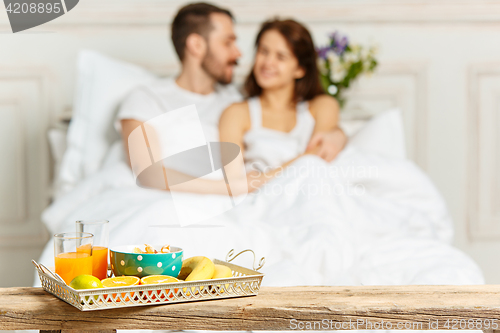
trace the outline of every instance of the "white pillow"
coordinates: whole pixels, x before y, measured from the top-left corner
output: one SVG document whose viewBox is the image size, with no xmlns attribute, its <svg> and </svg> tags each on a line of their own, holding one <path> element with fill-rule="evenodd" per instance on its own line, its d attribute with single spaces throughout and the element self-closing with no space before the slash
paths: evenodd
<svg viewBox="0 0 500 333">
<path fill-rule="evenodd" d="M 59 196 L 71 190 L 78 182 L 99 169 L 111 145 L 119 136 L 113 126 L 113 121 L 119 105 L 122 100 L 130 90 L 139 85 L 151 81 L 156 78 L 153 74 L 137 66 L 110 58 L 91 50 L 81 50 L 78 56 L 77 67 L 77 82 L 72 119 L 68 129 L 67 148 L 62 160 L 60 170 L 55 183 L 55 197 Z"/>
<path fill-rule="evenodd" d="M 373 117 L 368 121 L 358 130 L 359 124 L 354 121 L 341 121 L 340 125 L 349 137 L 349 144 L 361 149 L 386 156 L 398 158 L 406 158 L 406 154 L 404 130 L 401 112 L 398 108 L 394 108 Z"/>
</svg>

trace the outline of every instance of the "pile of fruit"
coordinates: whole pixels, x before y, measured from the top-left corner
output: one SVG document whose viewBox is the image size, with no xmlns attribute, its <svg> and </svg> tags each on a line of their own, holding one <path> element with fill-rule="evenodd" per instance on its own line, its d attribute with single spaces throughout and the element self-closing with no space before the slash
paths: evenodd
<svg viewBox="0 0 500 333">
<path fill-rule="evenodd" d="M 134 276 L 120 276 L 108 278 L 101 280 L 91 275 L 80 275 L 74 278 L 69 285 L 72 289 L 89 289 L 115 287 L 121 287 L 152 284 L 156 284 L 197 281 L 232 277 L 232 270 L 227 266 L 213 263 L 209 258 L 202 256 L 196 256 L 183 260 L 181 269 L 179 275 L 175 277 L 164 275 L 151 275 L 141 278 Z"/>
</svg>

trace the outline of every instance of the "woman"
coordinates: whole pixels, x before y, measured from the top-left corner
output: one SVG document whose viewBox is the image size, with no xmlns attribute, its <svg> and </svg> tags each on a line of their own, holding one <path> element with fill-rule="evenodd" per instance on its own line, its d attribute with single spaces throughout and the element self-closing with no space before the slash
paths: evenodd
<svg viewBox="0 0 500 333">
<path fill-rule="evenodd" d="M 325 94 L 321 86 L 316 61 L 317 57 L 311 35 L 305 27 L 293 20 L 275 20 L 264 22 L 257 36 L 255 44 L 257 49 L 253 68 L 245 83 L 245 89 L 249 97 L 246 101 L 232 105 L 225 110 L 220 119 L 219 128 L 221 142 L 232 142 L 238 144 L 243 155 L 247 169 L 254 169 L 249 190 L 254 190 L 273 177 L 281 170 L 280 166 L 286 166 L 306 152 L 307 144 L 313 134 L 329 131 L 337 127 L 339 115 L 339 105 L 335 99 Z M 328 155 L 323 157 L 332 159 Z"/>
</svg>

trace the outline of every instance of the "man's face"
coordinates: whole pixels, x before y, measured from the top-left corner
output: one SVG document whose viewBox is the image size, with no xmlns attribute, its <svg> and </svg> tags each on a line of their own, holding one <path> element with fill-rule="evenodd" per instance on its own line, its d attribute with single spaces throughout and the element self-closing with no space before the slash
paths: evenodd
<svg viewBox="0 0 500 333">
<path fill-rule="evenodd" d="M 233 67 L 237 64 L 237 60 L 241 55 L 241 54 L 236 44 L 236 36 L 233 29 L 233 23 L 230 17 L 221 13 L 214 13 L 210 15 L 211 23 L 213 27 L 209 34 L 207 44 L 207 52 L 201 64 L 203 69 L 218 82 L 222 84 L 227 84 L 231 83 L 233 74 Z"/>
</svg>

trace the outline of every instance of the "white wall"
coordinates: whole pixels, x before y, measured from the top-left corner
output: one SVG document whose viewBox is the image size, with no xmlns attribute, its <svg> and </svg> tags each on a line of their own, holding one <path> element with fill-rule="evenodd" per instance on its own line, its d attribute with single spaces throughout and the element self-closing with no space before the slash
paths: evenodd
<svg viewBox="0 0 500 333">
<path fill-rule="evenodd" d="M 500 126 L 500 1 L 465 1 L 313 0 L 305 1 L 283 0 L 230 0 L 222 4 L 232 9 L 237 19 L 238 42 L 244 54 L 238 73 L 239 78 L 246 72 L 251 61 L 254 37 L 260 21 L 272 16 L 293 17 L 307 25 L 312 31 L 317 44 L 326 43 L 326 32 L 339 30 L 360 43 L 376 42 L 380 47 L 380 69 L 372 78 L 364 78 L 353 88 L 346 112 L 377 113 L 391 106 L 403 108 L 409 154 L 430 176 L 445 198 L 456 225 L 455 244 L 474 258 L 484 270 L 488 283 L 500 283 L 500 269 L 494 255 L 500 251 L 500 179 L 495 172 L 500 166 L 500 136 L 496 131 Z M 177 64 L 169 38 L 168 23 L 182 2 L 153 0 L 86 0 L 80 2 L 72 11 L 56 20 L 23 33 L 11 34 L 6 13 L 0 10 L 0 143 L 2 161 L 0 168 L 0 267 L 14 266 L 22 273 L 15 276 L 5 270 L 0 271 L 0 286 L 30 285 L 32 281 L 30 258 L 34 258 L 47 239 L 39 220 L 39 214 L 48 203 L 51 173 L 46 134 L 48 128 L 55 125 L 62 114 L 71 108 L 75 78 L 74 66 L 78 49 L 91 48 L 115 57 L 142 65 L 162 74 L 175 72 Z"/>
</svg>

